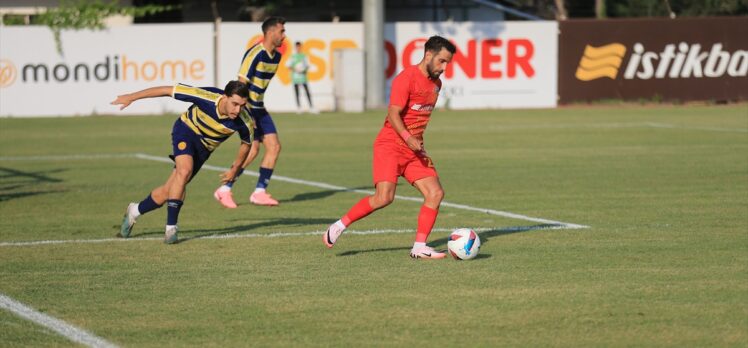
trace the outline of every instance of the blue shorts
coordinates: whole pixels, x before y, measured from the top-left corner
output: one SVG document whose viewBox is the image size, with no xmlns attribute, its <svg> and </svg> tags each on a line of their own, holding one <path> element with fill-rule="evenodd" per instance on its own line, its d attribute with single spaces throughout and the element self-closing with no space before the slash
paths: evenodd
<svg viewBox="0 0 748 348">
<path fill-rule="evenodd" d="M 277 134 L 277 130 L 270 114 L 264 109 L 250 109 L 250 114 L 255 121 L 256 127 L 254 135 L 256 140 L 262 142 L 263 138 L 265 134 Z"/>
<path fill-rule="evenodd" d="M 189 180 L 191 180 L 199 171 L 203 165 L 208 159 L 210 157 L 211 153 L 202 143 L 199 136 L 197 135 L 178 118 L 173 127 L 172 134 L 172 153 L 169 157 L 174 161 L 176 156 L 183 155 L 190 155 L 193 159 L 193 169 Z"/>
</svg>

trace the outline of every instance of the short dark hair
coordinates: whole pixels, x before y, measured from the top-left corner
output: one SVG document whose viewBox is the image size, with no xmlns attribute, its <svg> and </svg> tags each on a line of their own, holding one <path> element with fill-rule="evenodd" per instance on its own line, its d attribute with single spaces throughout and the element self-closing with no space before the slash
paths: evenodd
<svg viewBox="0 0 748 348">
<path fill-rule="evenodd" d="M 263 34 L 266 33 L 271 28 L 277 25 L 278 24 L 284 24 L 286 23 L 286 19 L 282 17 L 276 16 L 272 16 L 268 18 L 262 23 L 262 30 Z"/>
<path fill-rule="evenodd" d="M 448 40 L 440 36 L 436 35 L 429 38 L 425 44 L 424 49 L 424 53 L 430 51 L 434 53 L 438 53 L 444 48 L 452 54 L 456 53 L 456 48 L 454 44 Z"/>
<path fill-rule="evenodd" d="M 296 40 L 295 45 L 302 45 L 302 42 L 301 41 L 297 41 Z"/>
<path fill-rule="evenodd" d="M 229 97 L 233 95 L 237 95 L 243 98 L 249 99 L 249 84 L 236 80 L 232 80 L 226 84 L 224 90 L 224 94 Z"/>
</svg>

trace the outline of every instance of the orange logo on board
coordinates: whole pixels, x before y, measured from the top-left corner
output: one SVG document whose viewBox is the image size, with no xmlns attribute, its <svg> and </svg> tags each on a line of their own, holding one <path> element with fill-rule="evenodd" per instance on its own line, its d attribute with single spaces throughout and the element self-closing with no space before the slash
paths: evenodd
<svg viewBox="0 0 748 348">
<path fill-rule="evenodd" d="M 180 142 L 178 145 L 178 149 L 181 150 L 185 150 L 187 146 L 186 142 Z"/>
<path fill-rule="evenodd" d="M 17 76 L 17 71 L 15 66 L 10 60 L 0 59 L 0 88 L 9 86 L 14 83 Z"/>
<path fill-rule="evenodd" d="M 619 43 L 615 43 L 597 47 L 587 45 L 585 49 L 575 75 L 577 79 L 584 81 L 588 81 L 605 77 L 612 79 L 616 78 L 619 69 L 626 51 L 626 47 Z"/>
</svg>

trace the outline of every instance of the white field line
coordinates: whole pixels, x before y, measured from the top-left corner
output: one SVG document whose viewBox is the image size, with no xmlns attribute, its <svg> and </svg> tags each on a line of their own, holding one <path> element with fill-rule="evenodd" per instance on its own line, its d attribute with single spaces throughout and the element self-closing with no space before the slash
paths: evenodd
<svg viewBox="0 0 748 348">
<path fill-rule="evenodd" d="M 116 345 L 86 331 L 76 327 L 63 321 L 47 315 L 33 309 L 1 293 L 0 294 L 0 307 L 30 321 L 47 328 L 74 342 L 90 347 L 117 347 Z"/>
<path fill-rule="evenodd" d="M 638 128 L 649 128 L 672 129 L 690 130 L 714 132 L 727 132 L 748 133 L 748 129 L 744 128 L 706 127 L 698 127 L 684 126 L 666 123 L 650 122 L 609 122 L 605 123 L 586 123 L 582 124 L 572 123 L 562 124 L 564 123 L 550 124 L 526 124 L 504 125 L 488 125 L 480 129 L 483 131 L 503 131 L 526 130 L 564 129 L 572 130 L 575 129 L 615 129 Z M 457 131 L 474 130 L 468 126 L 463 126 L 459 127 L 452 127 L 449 129 Z"/>
<path fill-rule="evenodd" d="M 80 155 L 60 155 L 38 156 L 0 156 L 0 161 L 49 161 L 72 160 L 92 160 L 101 159 L 124 158 L 131 158 L 135 156 L 132 154 L 82 154 Z"/>
<path fill-rule="evenodd" d="M 0 247 L 16 247 L 46 245 L 69 244 L 89 244 L 119 242 L 132 242 L 162 240 L 160 237 L 144 237 L 142 238 L 130 238 L 126 239 L 120 238 L 90 239 L 58 240 L 28 241 L 30 242 L 4 242 L 0 243 Z M 224 239 L 247 238 L 270 238 L 299 237 L 321 235 L 326 231 L 309 231 L 307 232 L 281 232 L 264 234 L 250 233 L 244 233 L 220 234 L 180 238 L 181 241 L 196 239 Z M 567 225 L 556 224 L 552 225 L 517 226 L 509 227 L 479 228 L 472 229 L 478 233 L 492 231 L 507 233 L 540 230 L 579 229 L 578 225 Z M 364 235 L 414 233 L 415 229 L 379 229 L 375 230 L 347 230 L 344 234 Z M 456 228 L 435 228 L 431 231 L 438 233 L 452 231 Z"/>
<path fill-rule="evenodd" d="M 569 223 L 533 217 L 507 212 L 447 202 L 441 202 L 442 206 L 465 210 L 481 212 L 487 214 L 505 217 L 547 224 L 565 225 L 574 228 L 587 228 L 588 226 Z M 310 181 L 275 175 L 272 180 L 286 182 L 315 187 L 332 190 L 348 192 L 352 192 L 370 195 L 374 194 L 374 191 L 368 190 L 353 189 L 320 182 Z M 142 159 L 169 163 L 173 163 L 171 159 L 167 158 L 137 153 L 134 157 Z M 395 199 L 418 202 L 422 202 L 424 198 L 395 195 Z M 203 168 L 216 171 L 226 171 L 228 168 L 209 165 L 203 165 Z M 242 175 L 248 175 L 258 177 L 259 173 L 252 171 L 245 171 Z"/>
<path fill-rule="evenodd" d="M 697 127 L 681 126 L 670 124 L 649 122 L 644 125 L 654 128 L 676 129 L 693 130 L 705 131 L 724 132 L 729 132 L 748 133 L 748 129 L 742 128 L 734 128 L 712 127 Z"/>
<path fill-rule="evenodd" d="M 534 217 L 502 211 L 448 202 L 441 202 L 442 206 L 465 210 L 480 212 L 491 215 L 499 216 L 546 224 L 552 224 L 563 225 L 573 228 L 588 228 L 588 226 Z M 173 163 L 172 160 L 166 157 L 162 157 L 139 153 L 134 154 L 109 154 L 87 155 L 59 156 L 41 156 L 19 157 L 0 157 L 0 160 L 7 159 L 21 160 L 22 159 L 32 160 L 79 159 L 97 159 L 110 158 L 133 157 L 140 159 L 168 163 Z M 367 190 L 353 189 L 321 182 L 310 181 L 275 175 L 272 180 L 292 183 L 326 189 L 344 192 L 353 192 L 368 195 L 373 195 L 375 191 Z M 417 202 L 421 202 L 423 198 L 396 195 L 395 198 L 401 200 Z M 228 168 L 209 165 L 204 165 L 203 168 L 215 171 L 226 171 Z M 253 171 L 245 171 L 243 175 L 258 177 L 260 173 Z"/>
</svg>

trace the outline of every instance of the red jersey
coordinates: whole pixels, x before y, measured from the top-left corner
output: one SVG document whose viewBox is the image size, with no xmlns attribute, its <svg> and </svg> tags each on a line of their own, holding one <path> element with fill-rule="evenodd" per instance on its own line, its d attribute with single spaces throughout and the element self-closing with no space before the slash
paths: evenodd
<svg viewBox="0 0 748 348">
<path fill-rule="evenodd" d="M 435 106 L 442 83 L 440 79 L 433 80 L 423 75 L 416 64 L 407 68 L 397 75 L 392 81 L 389 106 L 401 106 L 403 109 L 400 115 L 406 128 L 411 134 L 422 138 L 422 136 L 430 119 L 431 114 Z M 387 119 L 386 119 L 382 130 L 379 135 L 387 137 L 394 136 L 397 140 L 401 140 L 400 136 L 396 133 Z"/>
</svg>

